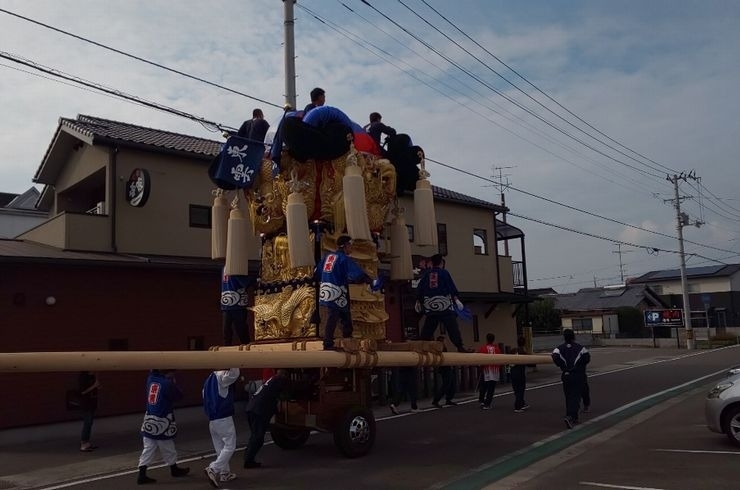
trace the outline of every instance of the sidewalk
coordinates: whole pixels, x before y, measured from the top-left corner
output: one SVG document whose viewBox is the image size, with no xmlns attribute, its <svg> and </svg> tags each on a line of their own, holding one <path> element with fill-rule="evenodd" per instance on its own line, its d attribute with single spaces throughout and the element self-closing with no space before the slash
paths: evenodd
<svg viewBox="0 0 740 490">
<path fill-rule="evenodd" d="M 91 441 L 100 447 L 92 452 L 79 452 L 80 421 L 0 431 L 0 488 L 17 490 L 46 487 L 65 482 L 81 480 L 98 475 L 135 473 L 141 449 L 141 439 L 138 431 L 144 413 L 95 419 Z M 206 417 L 201 406 L 175 409 L 178 428 L 176 443 L 179 461 L 198 470 L 207 462 L 196 462 L 201 459 L 208 460 L 214 455 Z M 237 402 L 235 421 L 237 428 L 237 451 L 243 450 L 248 437 L 248 433 L 244 402 Z M 537 372 L 528 373 L 529 386 L 551 382 L 559 379 L 556 372 L 550 367 L 545 368 L 541 366 Z M 392 416 L 388 406 L 374 406 L 373 411 L 377 420 Z M 477 394 L 472 391 L 457 394 L 456 400 L 463 402 L 477 400 Z M 431 409 L 431 399 L 419 399 L 420 409 Z M 405 402 L 400 406 L 401 416 L 408 416 L 409 404 Z M 510 384 L 501 384 L 498 393 L 510 392 Z M 241 461 L 241 454 L 237 454 L 234 459 Z"/>
</svg>

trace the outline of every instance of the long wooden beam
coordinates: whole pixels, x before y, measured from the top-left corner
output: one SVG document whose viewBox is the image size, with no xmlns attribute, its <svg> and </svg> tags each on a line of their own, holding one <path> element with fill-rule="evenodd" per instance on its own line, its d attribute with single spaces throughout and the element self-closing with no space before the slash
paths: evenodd
<svg viewBox="0 0 740 490">
<path fill-rule="evenodd" d="M 244 368 L 317 368 L 321 367 L 358 368 L 416 366 L 436 366 L 440 365 L 459 366 L 500 364 L 540 364 L 553 362 L 548 355 L 523 355 L 464 353 L 443 353 L 391 352 L 387 351 L 373 352 L 302 351 L 282 352 L 224 351 L 143 351 L 135 352 L 87 351 L 83 352 L 42 352 L 0 353 L 0 373 L 11 373 L 95 371 L 116 371 L 162 369 L 221 369 L 233 367 Z"/>
</svg>

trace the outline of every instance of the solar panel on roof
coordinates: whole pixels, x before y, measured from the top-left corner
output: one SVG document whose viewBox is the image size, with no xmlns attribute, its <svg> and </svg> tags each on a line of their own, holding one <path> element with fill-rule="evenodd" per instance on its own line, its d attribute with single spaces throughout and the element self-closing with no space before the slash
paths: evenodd
<svg viewBox="0 0 740 490">
<path fill-rule="evenodd" d="M 725 267 L 724 265 L 714 265 L 702 267 L 687 268 L 687 276 L 698 276 L 711 275 L 715 274 Z M 680 276 L 680 271 L 677 269 L 667 270 L 659 271 L 650 276 L 650 280 L 674 278 Z"/>
</svg>

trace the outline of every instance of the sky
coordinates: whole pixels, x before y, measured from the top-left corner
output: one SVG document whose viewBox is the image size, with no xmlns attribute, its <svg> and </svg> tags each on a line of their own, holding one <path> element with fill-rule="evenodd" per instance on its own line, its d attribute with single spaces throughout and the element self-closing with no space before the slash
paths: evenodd
<svg viewBox="0 0 740 490">
<path fill-rule="evenodd" d="M 740 151 L 740 3 L 733 1 L 562 1 L 324 0 L 304 0 L 295 4 L 296 82 L 299 108 L 308 103 L 310 90 L 317 85 L 326 90 L 327 104 L 340 108 L 361 125 L 373 110 L 382 113 L 384 123 L 410 135 L 432 161 L 426 163 L 433 184 L 499 204 L 503 180 L 509 222 L 524 231 L 529 288 L 553 287 L 559 293 L 620 283 L 622 278 L 679 266 L 674 187 L 665 177 L 692 171 L 700 180 L 680 181 L 681 206 L 695 225 L 683 227 L 688 267 L 740 262 L 740 166 L 737 161 Z M 256 106 L 276 125 L 284 102 L 283 5 L 281 0 L 164 1 L 0 0 L 0 8 L 247 94 L 251 99 L 158 68 L 0 12 L 0 55 L 17 57 L 228 126 L 238 127 Z M 190 120 L 62 83 L 28 67 L 0 57 L 0 193 L 27 191 L 61 118 L 85 114 L 220 140 L 219 135 Z M 512 241 L 509 249 L 515 261 L 522 258 L 520 243 Z"/>
</svg>

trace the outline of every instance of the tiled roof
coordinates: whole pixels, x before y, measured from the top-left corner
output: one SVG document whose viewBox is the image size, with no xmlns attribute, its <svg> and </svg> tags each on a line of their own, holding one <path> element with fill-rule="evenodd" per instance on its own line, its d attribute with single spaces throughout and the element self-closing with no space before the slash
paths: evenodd
<svg viewBox="0 0 740 490">
<path fill-rule="evenodd" d="M 151 128 L 85 115 L 78 115 L 77 119 L 61 118 L 60 124 L 76 131 L 94 140 L 120 142 L 138 145 L 143 145 L 164 150 L 186 152 L 208 156 L 215 156 L 220 150 L 222 142 Z M 477 198 L 437 186 L 432 186 L 434 195 L 436 199 L 489 209 L 496 211 L 503 211 L 503 207 Z"/>
<path fill-rule="evenodd" d="M 3 207 L 10 203 L 10 202 L 18 196 L 18 194 L 0 192 L 0 207 Z"/>
<path fill-rule="evenodd" d="M 740 270 L 740 264 L 730 264 L 726 265 L 717 265 L 689 268 L 686 269 L 687 278 L 720 277 L 725 277 L 733 275 Z M 630 280 L 630 283 L 636 284 L 643 283 L 677 280 L 681 278 L 679 269 L 670 269 L 668 270 L 652 271 Z"/>
<path fill-rule="evenodd" d="M 61 118 L 60 123 L 92 138 L 154 147 L 174 151 L 179 151 L 210 156 L 215 156 L 220 150 L 222 142 L 146 127 L 84 115 L 78 115 L 77 119 Z"/>
<path fill-rule="evenodd" d="M 581 311 L 612 310 L 623 306 L 636 307 L 641 301 L 646 300 L 650 303 L 660 302 L 660 300 L 651 289 L 643 285 L 628 285 L 622 288 L 588 288 L 582 289 L 575 293 L 548 296 L 556 301 L 555 308 L 562 311 Z"/>
<path fill-rule="evenodd" d="M 444 188 L 432 185 L 434 198 L 442 200 L 456 202 L 463 204 L 495 210 L 499 211 L 504 209 L 502 206 L 495 204 L 470 196 L 463 194 Z"/>
</svg>

